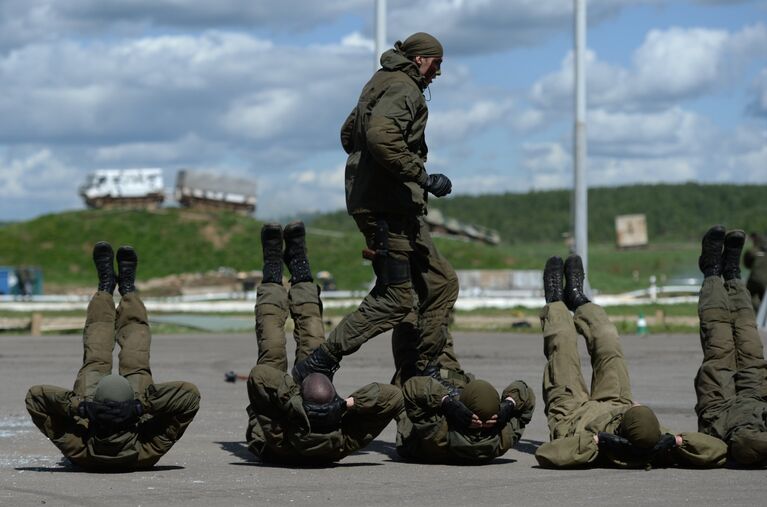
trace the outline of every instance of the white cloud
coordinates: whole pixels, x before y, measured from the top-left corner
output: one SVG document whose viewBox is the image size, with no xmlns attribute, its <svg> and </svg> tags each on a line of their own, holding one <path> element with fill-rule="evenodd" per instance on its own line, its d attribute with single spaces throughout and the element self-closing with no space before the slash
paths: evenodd
<svg viewBox="0 0 767 507">
<path fill-rule="evenodd" d="M 649 32 L 642 45 L 634 52 L 631 69 L 626 69 L 600 61 L 591 50 L 587 55 L 588 102 L 591 106 L 621 109 L 664 107 L 683 99 L 690 99 L 715 90 L 739 78 L 749 63 L 765 57 L 764 49 L 767 45 L 767 26 L 760 23 L 732 33 L 721 30 L 672 28 L 664 31 L 654 30 Z M 558 72 L 542 78 L 531 87 L 530 100 L 542 109 L 564 109 L 571 105 L 573 74 L 573 56 L 571 51 L 564 59 Z"/>
<path fill-rule="evenodd" d="M 530 188 L 545 189 L 568 187 L 572 185 L 572 158 L 570 149 L 564 147 L 561 143 L 546 142 L 542 143 L 527 143 L 522 146 L 523 157 L 521 166 L 530 175 Z"/>
<path fill-rule="evenodd" d="M 745 125 L 738 128 L 731 137 L 727 138 L 727 148 L 725 152 L 724 162 L 716 173 L 717 181 L 737 181 L 745 183 L 765 183 L 767 179 L 767 127 L 755 125 Z"/>
<path fill-rule="evenodd" d="M 58 159 L 47 149 L 43 148 L 35 150 L 22 150 L 26 153 L 16 153 L 6 152 L 4 157 L 0 161 L 0 197 L 7 198 L 21 198 L 32 195 L 38 198 L 44 197 L 51 198 L 60 197 L 61 188 L 69 183 L 77 173 L 77 170 Z"/>
<path fill-rule="evenodd" d="M 588 136 L 590 154 L 598 156 L 620 156 L 628 158 L 640 157 L 644 158 L 665 157 L 676 155 L 693 155 L 703 150 L 716 135 L 713 126 L 704 118 L 697 114 L 675 107 L 660 112 L 642 113 L 610 112 L 603 110 L 589 111 Z"/>
<path fill-rule="evenodd" d="M 291 173 L 286 176 L 269 175 L 261 179 L 259 197 L 259 215 L 264 216 L 295 216 L 301 212 L 322 211 L 330 211 L 345 208 L 344 177 L 344 166 L 340 165 L 331 169 L 309 169 Z"/>
<path fill-rule="evenodd" d="M 265 34 L 302 32 L 352 15 L 366 20 L 366 35 L 372 35 L 374 6 L 372 0 L 281 0 L 277 2 L 238 0 L 4 0 L 0 5 L 0 47 L 18 47 L 33 41 L 52 41 L 70 37 L 99 37 L 105 34 L 134 37 L 162 29 L 199 31 L 215 26 L 222 29 L 255 30 Z M 388 4 L 390 41 L 424 29 L 424 19 L 445 44 L 449 54 L 473 54 L 531 45 L 570 28 L 572 15 L 572 3 L 559 0 L 390 0 Z M 640 4 L 661 4 L 663 0 L 590 0 L 589 5 L 589 19 L 592 24 L 599 23 L 630 6 Z"/>
<path fill-rule="evenodd" d="M 475 102 L 469 102 L 463 109 L 442 109 L 430 114 L 428 131 L 429 138 L 444 143 L 463 139 L 469 134 L 476 134 L 492 125 L 496 126 L 508 123 L 514 103 L 510 100 L 492 101 L 481 99 Z"/>
</svg>

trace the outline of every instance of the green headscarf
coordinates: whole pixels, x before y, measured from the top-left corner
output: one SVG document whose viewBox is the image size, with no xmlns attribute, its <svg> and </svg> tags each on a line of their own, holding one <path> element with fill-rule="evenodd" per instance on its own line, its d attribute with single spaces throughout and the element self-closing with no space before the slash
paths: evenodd
<svg viewBox="0 0 767 507">
<path fill-rule="evenodd" d="M 625 412 L 619 431 L 622 436 L 639 448 L 648 449 L 653 447 L 661 437 L 660 424 L 654 412 L 648 407 L 640 405 L 631 408 Z"/>
<path fill-rule="evenodd" d="M 460 401 L 483 421 L 487 421 L 493 416 L 498 414 L 500 406 L 500 396 L 493 386 L 489 383 L 483 380 L 475 379 L 468 383 L 460 395 Z"/>
<path fill-rule="evenodd" d="M 424 32 L 417 32 L 408 37 L 404 42 L 398 41 L 395 43 L 394 47 L 408 58 L 412 59 L 416 56 L 431 57 L 443 57 L 443 45 L 433 36 Z"/>
</svg>

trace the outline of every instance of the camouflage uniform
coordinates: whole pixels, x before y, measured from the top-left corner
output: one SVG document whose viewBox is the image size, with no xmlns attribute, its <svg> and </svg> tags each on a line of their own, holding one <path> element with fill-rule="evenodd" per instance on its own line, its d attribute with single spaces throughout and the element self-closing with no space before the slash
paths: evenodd
<svg viewBox="0 0 767 507">
<path fill-rule="evenodd" d="M 510 395 L 518 403 L 519 415 L 513 416 L 503 428 L 481 431 L 477 430 L 457 431 L 450 428 L 445 417 L 441 412 L 442 399 L 449 391 L 446 382 L 460 389 L 473 379 L 473 375 L 454 371 L 448 374 L 449 379 L 443 384 L 431 377 L 414 377 L 405 382 L 403 392 L 407 417 L 398 421 L 397 450 L 402 457 L 413 461 L 433 463 L 484 463 L 502 455 L 517 443 L 521 437 L 525 427 L 531 420 L 535 404 L 534 392 L 523 381 L 517 380 L 504 389 L 501 400 Z"/>
<path fill-rule="evenodd" d="M 589 302 L 578 307 L 573 318 L 563 301 L 545 305 L 541 316 L 544 338 L 544 352 L 548 360 L 543 377 L 543 394 L 551 441 L 540 446 L 536 452 L 536 458 L 542 466 L 554 468 L 590 465 L 603 465 L 625 467 L 646 466 L 644 460 L 635 461 L 600 451 L 593 437 L 600 432 L 614 433 L 622 422 L 624 413 L 632 407 L 633 401 L 629 378 L 617 331 L 601 307 Z M 652 463 L 658 466 L 667 466 L 676 464 L 703 467 L 722 466 L 726 459 L 726 446 L 721 440 L 696 432 L 682 433 L 683 444 L 671 450 L 662 462 Z M 577 344 L 578 333 L 584 336 L 591 359 L 593 372 L 590 395 L 583 378 Z"/>
<path fill-rule="evenodd" d="M 144 305 L 136 293 L 125 294 L 116 310 L 112 294 L 99 291 L 89 303 L 83 337 L 84 359 L 72 391 L 50 385 L 40 385 L 30 388 L 26 398 L 26 405 L 34 423 L 73 464 L 95 469 L 117 468 L 132 469 L 151 467 L 163 456 L 184 433 L 199 408 L 200 394 L 193 384 L 185 382 L 154 383 L 149 364 L 151 336 Z M 119 359 L 119 374 L 128 380 L 142 406 L 143 414 L 135 424 L 116 433 L 106 434 L 90 425 L 88 420 L 80 417 L 77 408 L 82 401 L 91 400 L 101 377 L 111 374 L 115 339 L 120 346 Z"/>
<path fill-rule="evenodd" d="M 767 441 L 767 363 L 764 358 L 762 341 L 756 328 L 754 314 L 748 293 L 742 280 L 734 279 L 723 282 L 718 276 L 705 277 L 699 299 L 700 335 L 704 358 L 695 380 L 695 385 L 698 401 L 696 408 L 700 431 L 721 439 L 728 443 L 731 455 L 737 461 L 743 462 L 743 453 L 750 453 L 748 439 Z M 750 464 L 767 461 L 767 453 L 763 453 L 760 460 L 756 454 Z"/>
<path fill-rule="evenodd" d="M 418 353 L 414 364 L 407 364 L 408 369 L 422 370 L 433 364 L 450 338 L 447 323 L 458 294 L 458 279 L 452 266 L 436 249 L 422 215 L 426 212 L 427 194 L 423 188 L 428 176 L 424 166 L 428 151 L 424 136 L 428 110 L 422 91 L 425 83 L 416 65 L 397 50 L 388 50 L 381 58 L 382 67 L 364 87 L 357 105 L 344 123 L 341 133 L 342 145 L 349 155 L 346 166 L 346 193 L 347 209 L 365 238 L 368 248 L 380 251 L 374 266 L 377 277 L 376 285 L 363 301 L 358 310 L 348 315 L 331 334 L 323 347 L 337 360 L 354 352 L 369 339 L 394 327 L 394 340 L 415 340 Z M 388 245 L 385 256 L 376 240 L 376 231 L 384 222 L 389 229 L 385 234 Z"/>
<path fill-rule="evenodd" d="M 340 429 L 326 433 L 312 433 L 300 393 L 300 387 L 287 372 L 284 325 L 289 312 L 295 323 L 294 337 L 297 343 L 296 362 L 301 360 L 324 341 L 324 333 L 319 289 L 313 282 L 301 282 L 292 286 L 289 293 L 282 285 L 274 283 L 261 284 L 258 289 L 256 309 L 256 330 L 259 353 L 258 364 L 251 370 L 247 384 L 250 404 L 247 408 L 249 420 L 246 436 L 249 450 L 264 461 L 293 464 L 320 464 L 336 461 L 368 445 L 403 409 L 402 395 L 399 388 L 387 384 L 371 383 L 352 393 L 354 404 L 343 416 Z"/>
</svg>

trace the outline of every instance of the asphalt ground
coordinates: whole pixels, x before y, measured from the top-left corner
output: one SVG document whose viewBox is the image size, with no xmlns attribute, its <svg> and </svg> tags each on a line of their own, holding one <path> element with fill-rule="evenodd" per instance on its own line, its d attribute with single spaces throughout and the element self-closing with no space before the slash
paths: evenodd
<svg viewBox="0 0 767 507">
<path fill-rule="evenodd" d="M 455 334 L 456 349 L 465 369 L 501 388 L 519 377 L 534 386 L 539 404 L 519 446 L 485 466 L 452 466 L 411 464 L 399 460 L 394 447 L 395 429 L 393 423 L 369 447 L 332 466 L 317 468 L 292 468 L 259 464 L 248 452 L 244 444 L 247 396 L 244 382 L 224 383 L 224 372 L 232 370 L 245 375 L 256 361 L 256 344 L 254 335 L 161 335 L 153 338 L 152 363 L 155 381 L 187 380 L 196 384 L 202 392 L 201 409 L 186 434 L 153 470 L 129 473 L 93 474 L 72 467 L 32 424 L 24 406 L 24 395 L 31 384 L 71 386 L 82 357 L 81 337 L 74 335 L 36 337 L 0 335 L 0 505 L 17 506 L 37 505 L 76 506 L 126 505 L 200 506 L 281 505 L 415 505 L 419 506 L 498 505 L 765 505 L 765 470 L 720 469 L 716 470 L 673 469 L 641 470 L 590 469 L 559 471 L 539 469 L 532 453 L 548 436 L 540 389 L 544 360 L 540 334 L 474 334 Z M 697 335 L 654 335 L 645 337 L 625 336 L 623 341 L 636 400 L 655 408 L 664 425 L 679 431 L 696 429 L 693 378 L 702 358 Z M 371 381 L 388 382 L 393 368 L 388 335 L 369 341 L 359 352 L 344 359 L 335 379 L 342 396 Z M 583 368 L 588 382 L 591 370 L 584 358 Z"/>
</svg>

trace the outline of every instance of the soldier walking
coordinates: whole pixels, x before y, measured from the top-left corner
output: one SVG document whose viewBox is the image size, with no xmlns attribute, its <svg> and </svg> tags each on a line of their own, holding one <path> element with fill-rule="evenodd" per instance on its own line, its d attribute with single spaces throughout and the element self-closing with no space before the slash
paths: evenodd
<svg viewBox="0 0 767 507">
<path fill-rule="evenodd" d="M 395 355 L 398 350 L 397 342 L 412 341 L 416 343 L 417 355 L 413 363 L 394 356 L 403 381 L 414 374 L 435 374 L 440 370 L 437 360 L 451 338 L 447 326 L 450 313 L 458 294 L 458 280 L 453 268 L 434 246 L 423 216 L 426 212 L 428 192 L 439 198 L 451 193 L 452 183 L 444 174 L 428 174 L 425 165 L 428 151 L 424 136 L 428 113 L 424 91 L 439 74 L 444 48 L 434 36 L 417 32 L 382 54 L 381 67 L 363 88 L 357 105 L 345 121 L 341 131 L 342 146 L 349 155 L 346 165 L 346 195 L 347 209 L 365 238 L 376 276 L 376 284 L 356 311 L 344 318 L 325 343 L 294 368 L 293 374 L 298 382 L 314 371 L 330 375 L 338 368 L 341 358 L 358 350 L 366 341 L 379 334 L 394 328 Z"/>
</svg>

